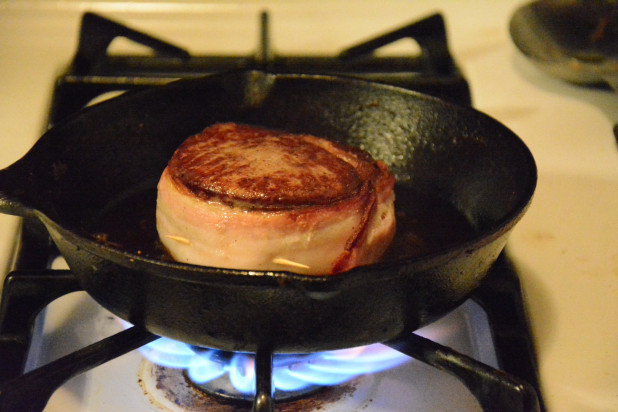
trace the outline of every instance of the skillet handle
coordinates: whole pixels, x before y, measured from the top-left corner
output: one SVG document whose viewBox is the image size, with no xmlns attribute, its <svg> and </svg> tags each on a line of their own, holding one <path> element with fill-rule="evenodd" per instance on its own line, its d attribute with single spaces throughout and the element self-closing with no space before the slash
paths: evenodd
<svg viewBox="0 0 618 412">
<path fill-rule="evenodd" d="M 25 186 L 25 182 L 21 182 L 17 174 L 12 171 L 15 166 L 11 166 L 8 168 L 0 170 L 0 213 L 20 216 L 25 217 L 32 215 L 33 211 L 32 207 L 28 206 L 24 198 L 26 194 Z"/>
</svg>

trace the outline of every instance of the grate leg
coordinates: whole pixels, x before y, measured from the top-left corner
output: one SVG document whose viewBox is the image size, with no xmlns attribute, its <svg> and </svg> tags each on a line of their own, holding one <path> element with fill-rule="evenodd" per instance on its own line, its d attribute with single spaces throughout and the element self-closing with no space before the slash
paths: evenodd
<svg viewBox="0 0 618 412">
<path fill-rule="evenodd" d="M 274 412 L 275 410 L 272 386 L 272 366 L 273 356 L 272 351 L 265 349 L 259 349 L 256 354 L 255 359 L 256 383 L 256 394 L 253 406 L 253 412 Z"/>
<path fill-rule="evenodd" d="M 540 408 L 537 394 L 531 385 L 520 379 L 490 367 L 471 358 L 423 337 L 411 333 L 411 334 L 384 343 L 405 354 L 439 369 L 446 371 L 459 379 L 477 399 L 484 411 L 519 412 L 539 412 Z"/>
<path fill-rule="evenodd" d="M 0 412 L 12 412 L 16 411 L 27 412 L 43 411 L 52 393 L 69 379 L 150 342 L 159 337 L 142 329 L 134 327 L 95 343 L 41 367 L 9 381 L 0 386 Z"/>
</svg>

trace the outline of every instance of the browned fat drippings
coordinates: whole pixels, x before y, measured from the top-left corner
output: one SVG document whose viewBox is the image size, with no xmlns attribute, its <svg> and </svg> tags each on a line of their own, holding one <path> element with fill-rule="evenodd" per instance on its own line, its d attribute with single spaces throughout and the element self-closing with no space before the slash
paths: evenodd
<svg viewBox="0 0 618 412">
<path fill-rule="evenodd" d="M 168 170 L 176 184 L 203 198 L 216 198 L 224 203 L 241 204 L 256 208 L 277 209 L 301 206 L 328 205 L 356 195 L 365 183 L 375 184 L 382 172 L 368 155 L 358 150 L 341 146 L 329 141 L 311 136 L 230 123 L 212 125 L 198 134 L 187 139 L 175 152 L 168 165 Z"/>
<path fill-rule="evenodd" d="M 388 261 L 416 257 L 436 251 L 453 244 L 470 238 L 474 232 L 467 220 L 453 207 L 443 200 L 428 197 L 404 186 L 395 186 L 396 197 L 395 208 L 397 220 L 397 230 L 394 240 L 382 259 Z M 156 209 L 156 187 L 125 198 L 120 201 L 111 203 L 96 220 L 90 233 L 98 241 L 121 250 L 151 258 L 172 261 L 159 240 L 155 219 Z"/>
</svg>

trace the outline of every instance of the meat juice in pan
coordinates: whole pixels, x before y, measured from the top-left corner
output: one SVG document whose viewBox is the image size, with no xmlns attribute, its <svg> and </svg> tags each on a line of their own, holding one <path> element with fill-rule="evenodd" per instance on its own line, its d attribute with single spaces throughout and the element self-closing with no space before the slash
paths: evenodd
<svg viewBox="0 0 618 412">
<path fill-rule="evenodd" d="M 446 201 L 419 193 L 409 187 L 396 184 L 395 189 L 396 196 L 395 205 L 397 224 L 395 239 L 381 260 L 388 261 L 417 257 L 442 249 L 450 245 L 470 238 L 475 231 L 465 217 Z M 97 241 L 130 253 L 137 254 L 148 258 L 168 261 L 172 260 L 159 240 L 155 219 L 157 191 L 154 187 L 109 203 L 94 220 L 90 232 Z"/>
</svg>

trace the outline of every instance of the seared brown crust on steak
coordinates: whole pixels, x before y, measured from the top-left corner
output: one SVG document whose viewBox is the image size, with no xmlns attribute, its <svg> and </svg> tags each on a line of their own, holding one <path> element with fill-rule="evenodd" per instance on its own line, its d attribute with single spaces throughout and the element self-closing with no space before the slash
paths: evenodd
<svg viewBox="0 0 618 412">
<path fill-rule="evenodd" d="M 355 266 L 376 262 L 386 249 L 393 237 L 395 227 L 393 177 L 382 162 L 376 162 L 365 152 L 309 135 L 299 135 L 251 126 L 226 123 L 211 126 L 186 140 L 175 152 L 160 180 L 157 204 L 157 226 L 161 240 L 176 260 L 201 265 L 254 270 L 287 270 L 310 274 L 328 274 L 341 272 Z"/>
<path fill-rule="evenodd" d="M 230 204 L 244 203 L 246 207 L 265 209 L 284 209 L 303 206 L 328 205 L 359 194 L 367 183 L 378 179 L 380 170 L 364 152 L 346 149 L 337 144 L 307 135 L 300 135 L 229 123 L 215 125 L 188 139 L 180 146 L 170 161 L 169 166 L 173 179 L 199 197 L 206 199 L 214 198 Z"/>
</svg>

